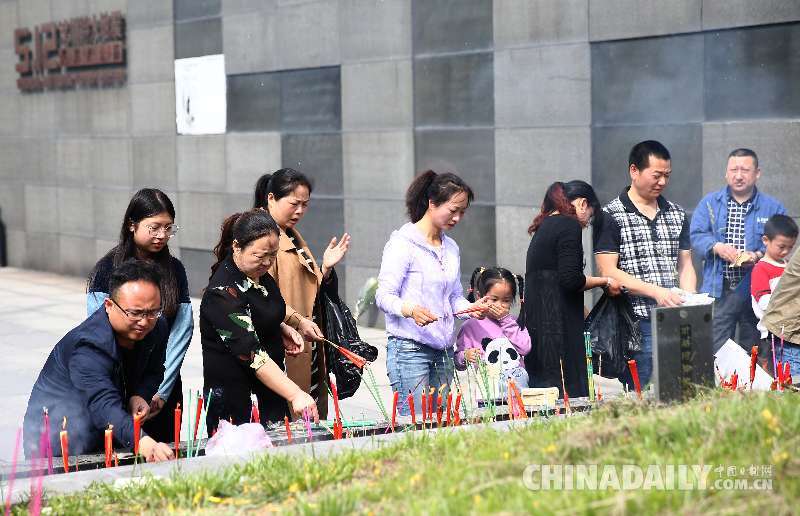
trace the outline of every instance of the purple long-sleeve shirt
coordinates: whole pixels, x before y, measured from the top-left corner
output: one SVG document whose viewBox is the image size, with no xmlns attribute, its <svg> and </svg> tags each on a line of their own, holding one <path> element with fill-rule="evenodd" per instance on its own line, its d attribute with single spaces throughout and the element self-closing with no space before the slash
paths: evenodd
<svg viewBox="0 0 800 516">
<path fill-rule="evenodd" d="M 463 289 L 460 279 L 460 255 L 458 246 L 453 239 L 443 234 L 441 247 L 432 247 L 413 223 L 406 223 L 392 234 L 384 248 L 378 281 L 379 285 L 376 295 L 376 305 L 386 314 L 386 329 L 389 336 L 413 340 L 439 350 L 451 347 L 455 320 L 452 314 L 471 305 L 463 296 Z M 401 311 L 404 303 L 425 307 L 440 319 L 423 327 L 419 327 L 412 318 L 404 318 Z"/>
</svg>

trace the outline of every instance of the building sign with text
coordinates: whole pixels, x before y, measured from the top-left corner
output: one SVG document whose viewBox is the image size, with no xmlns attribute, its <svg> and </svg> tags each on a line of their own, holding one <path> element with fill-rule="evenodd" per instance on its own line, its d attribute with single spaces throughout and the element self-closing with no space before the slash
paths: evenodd
<svg viewBox="0 0 800 516">
<path fill-rule="evenodd" d="M 19 28 L 14 31 L 14 45 L 17 58 L 15 68 L 18 73 L 17 86 L 23 92 L 72 89 L 79 87 L 94 87 L 117 86 L 126 83 L 126 44 L 125 19 L 120 11 L 98 15 L 74 18 L 64 21 L 44 23 L 33 28 Z"/>
</svg>

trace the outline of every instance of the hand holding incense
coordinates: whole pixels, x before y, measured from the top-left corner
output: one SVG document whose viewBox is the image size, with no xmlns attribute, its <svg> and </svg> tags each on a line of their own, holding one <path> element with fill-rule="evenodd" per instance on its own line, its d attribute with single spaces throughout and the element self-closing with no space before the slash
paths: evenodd
<svg viewBox="0 0 800 516">
<path fill-rule="evenodd" d="M 67 430 L 66 431 L 67 419 L 65 415 L 62 424 L 62 430 L 60 433 L 60 441 L 61 449 L 64 471 L 65 473 L 69 472 L 69 444 Z"/>
<path fill-rule="evenodd" d="M 640 400 L 642 399 L 641 388 L 637 365 L 635 360 L 632 359 L 628 361 L 629 368 L 637 395 Z"/>
</svg>

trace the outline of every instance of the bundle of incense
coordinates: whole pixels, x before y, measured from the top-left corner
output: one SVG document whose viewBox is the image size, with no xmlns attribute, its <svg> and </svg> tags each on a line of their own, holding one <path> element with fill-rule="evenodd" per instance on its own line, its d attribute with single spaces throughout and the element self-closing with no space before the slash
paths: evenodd
<svg viewBox="0 0 800 516">
<path fill-rule="evenodd" d="M 367 360 L 360 356 L 347 349 L 340 346 L 326 339 L 321 339 L 326 343 L 334 347 L 338 351 L 346 358 L 350 361 L 360 369 L 364 367 L 367 362 Z"/>
<path fill-rule="evenodd" d="M 68 436 L 66 428 L 67 424 L 67 419 L 65 415 L 62 424 L 62 430 L 60 433 L 60 441 L 62 457 L 64 472 L 67 473 L 69 472 L 69 445 Z"/>
<path fill-rule="evenodd" d="M 177 403 L 176 407 L 174 411 L 174 449 L 176 460 L 179 456 L 179 452 L 181 429 L 182 413 L 180 403 Z"/>
<path fill-rule="evenodd" d="M 199 433 L 201 439 L 204 432 L 205 432 L 207 420 L 207 416 L 208 410 L 212 401 L 213 395 L 213 390 L 209 390 L 208 397 L 205 401 L 205 405 L 203 409 L 201 418 L 200 423 L 200 429 Z M 199 441 L 195 449 L 193 446 L 194 456 L 199 456 L 200 446 Z"/>
<path fill-rule="evenodd" d="M 586 357 L 586 361 L 588 384 L 589 398 L 590 402 L 595 400 L 595 394 L 593 376 L 592 351 L 591 346 L 591 336 L 590 332 L 584 332 L 584 336 Z"/>
<path fill-rule="evenodd" d="M 466 309 L 455 312 L 451 315 L 456 316 L 465 315 L 469 314 L 482 312 L 486 311 L 486 308 L 482 306 L 474 306 Z"/>
<path fill-rule="evenodd" d="M 749 375 L 750 386 L 750 390 L 752 390 L 755 378 L 757 357 L 758 353 L 758 346 L 752 346 L 751 351 Z"/>
<path fill-rule="evenodd" d="M 598 364 L 598 375 L 602 377 L 602 355 L 603 354 L 599 355 Z M 596 387 L 597 391 L 597 398 L 598 402 L 603 400 L 602 399 L 602 395 L 600 383 L 598 383 Z"/>
<path fill-rule="evenodd" d="M 632 359 L 628 361 L 628 364 L 634 385 L 637 395 L 640 400 L 642 399 L 641 387 L 638 372 L 638 368 L 635 360 Z"/>
<path fill-rule="evenodd" d="M 528 415 L 524 405 L 520 390 L 519 391 L 518 387 L 515 382 L 511 381 L 511 386 L 514 392 L 517 404 L 520 412 L 523 419 L 527 419 Z"/>
<path fill-rule="evenodd" d="M 20 426 L 17 431 L 16 435 L 15 444 L 12 456 L 11 469 L 8 477 L 6 498 L 5 503 L 5 510 L 4 515 L 6 516 L 10 515 L 13 490 L 16 474 L 17 466 L 22 439 L 23 428 Z"/>
<path fill-rule="evenodd" d="M 414 397 L 413 392 L 409 392 L 409 394 L 407 398 L 407 403 L 409 407 L 411 416 L 412 424 L 412 425 L 416 426 L 416 418 L 414 402 Z"/>
<path fill-rule="evenodd" d="M 571 415 L 571 410 L 569 401 L 569 397 L 565 385 L 565 381 L 563 369 L 563 361 L 564 360 L 560 359 L 560 368 L 562 385 L 563 397 L 565 407 L 565 411 L 566 415 Z"/>
</svg>

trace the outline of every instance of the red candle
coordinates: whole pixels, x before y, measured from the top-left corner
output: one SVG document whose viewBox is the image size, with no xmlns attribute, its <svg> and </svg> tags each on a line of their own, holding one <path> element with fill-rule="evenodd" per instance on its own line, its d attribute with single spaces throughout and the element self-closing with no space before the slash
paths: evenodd
<svg viewBox="0 0 800 516">
<path fill-rule="evenodd" d="M 452 393 L 448 392 L 447 400 L 446 417 L 446 422 L 447 426 L 451 426 L 451 415 L 452 397 Z"/>
<path fill-rule="evenodd" d="M 512 383 L 510 379 L 507 384 L 507 402 L 509 418 L 513 420 L 517 414 L 516 415 L 517 409 L 517 405 L 514 399 L 514 393 L 512 389 Z"/>
<path fill-rule="evenodd" d="M 202 393 L 198 391 L 197 405 L 197 409 L 196 413 L 194 430 L 193 435 L 193 440 L 197 440 L 197 434 L 204 402 Z"/>
<path fill-rule="evenodd" d="M 642 399 L 641 388 L 636 361 L 632 359 L 628 361 L 629 367 L 634 385 L 637 395 L 640 400 Z"/>
<path fill-rule="evenodd" d="M 422 415 L 423 425 L 427 420 L 427 393 L 423 391 L 421 399 L 422 411 Z"/>
<path fill-rule="evenodd" d="M 396 421 L 397 407 L 399 396 L 399 392 L 396 390 L 393 394 L 392 418 L 391 424 L 392 426 L 392 430 L 393 432 L 396 425 Z"/>
<path fill-rule="evenodd" d="M 777 361 L 776 371 L 775 378 L 777 382 L 777 389 L 779 390 L 783 390 L 783 365 L 781 361 Z"/>
<path fill-rule="evenodd" d="M 260 423 L 260 413 L 258 407 L 258 405 L 256 401 L 251 401 L 252 405 L 251 412 L 251 422 Z"/>
<path fill-rule="evenodd" d="M 66 428 L 67 420 L 66 416 L 64 416 L 62 426 L 62 430 L 60 433 L 60 438 L 62 457 L 64 469 L 64 473 L 69 472 L 69 453 L 68 436 Z"/>
<path fill-rule="evenodd" d="M 783 376 L 784 382 L 790 385 L 793 383 L 792 377 L 791 375 L 790 364 L 791 363 L 787 362 L 784 365 L 784 372 Z"/>
<path fill-rule="evenodd" d="M 134 454 L 138 456 L 139 450 L 139 443 L 141 432 L 141 422 L 142 416 L 138 414 L 133 416 L 134 437 Z"/>
<path fill-rule="evenodd" d="M 758 346 L 752 346 L 751 350 L 750 371 L 750 381 L 751 391 L 754 382 L 756 370 L 756 365 L 758 350 Z"/>
<path fill-rule="evenodd" d="M 335 411 L 335 420 L 341 420 L 341 416 L 339 404 L 338 390 L 336 386 L 335 382 L 330 382 L 330 386 L 333 398 Z"/>
<path fill-rule="evenodd" d="M 287 440 L 290 444 L 292 440 L 292 435 L 289 421 L 288 416 L 285 416 L 284 419 L 286 432 L 287 434 Z"/>
<path fill-rule="evenodd" d="M 176 406 L 174 413 L 174 443 L 175 457 L 178 458 L 179 456 L 179 448 L 180 442 L 181 426 L 182 412 L 180 406 L 180 402 Z"/>
<path fill-rule="evenodd" d="M 112 462 L 113 446 L 113 425 L 109 424 L 107 428 L 104 433 L 105 455 L 105 467 L 111 467 Z"/>
<path fill-rule="evenodd" d="M 443 400 L 442 398 L 441 393 L 437 395 L 437 399 L 436 414 L 438 427 L 441 427 L 442 421 L 443 412 L 442 410 Z"/>
<path fill-rule="evenodd" d="M 407 402 L 409 406 L 410 411 L 412 420 L 412 424 L 416 426 L 416 419 L 413 393 L 410 392 L 407 398 Z"/>
<path fill-rule="evenodd" d="M 738 373 L 734 372 L 731 378 L 731 390 L 736 391 L 738 386 Z"/>
<path fill-rule="evenodd" d="M 454 410 L 455 413 L 454 418 L 454 426 L 458 426 L 460 422 L 460 405 L 462 397 L 462 396 L 459 390 L 457 393 Z"/>
</svg>

